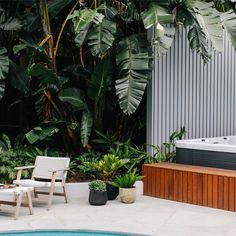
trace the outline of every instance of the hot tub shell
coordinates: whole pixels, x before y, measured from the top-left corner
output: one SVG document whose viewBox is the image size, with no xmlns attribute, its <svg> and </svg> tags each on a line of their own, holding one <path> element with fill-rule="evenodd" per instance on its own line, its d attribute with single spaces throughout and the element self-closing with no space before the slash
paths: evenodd
<svg viewBox="0 0 236 236">
<path fill-rule="evenodd" d="M 185 164 L 202 166 L 220 168 L 227 169 L 236 170 L 236 136 L 227 136 L 229 137 L 205 138 L 200 139 L 180 140 L 176 141 L 176 162 L 178 163 Z"/>
</svg>

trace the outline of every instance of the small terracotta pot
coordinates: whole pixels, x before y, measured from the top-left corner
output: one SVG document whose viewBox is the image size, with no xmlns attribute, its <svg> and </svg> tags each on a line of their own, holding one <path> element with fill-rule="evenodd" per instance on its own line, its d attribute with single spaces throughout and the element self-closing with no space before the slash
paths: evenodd
<svg viewBox="0 0 236 236">
<path fill-rule="evenodd" d="M 134 203 L 136 199 L 136 188 L 134 187 L 132 188 L 119 188 L 120 198 L 123 203 Z"/>
</svg>

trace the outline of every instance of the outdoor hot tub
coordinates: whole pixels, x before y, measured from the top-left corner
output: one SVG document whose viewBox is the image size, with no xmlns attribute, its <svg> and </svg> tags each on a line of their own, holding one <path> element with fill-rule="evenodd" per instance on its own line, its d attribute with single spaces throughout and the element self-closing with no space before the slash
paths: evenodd
<svg viewBox="0 0 236 236">
<path fill-rule="evenodd" d="M 176 141 L 176 163 L 195 165 L 201 166 L 212 167 L 227 169 L 236 170 L 236 136 L 229 136 L 227 137 L 206 138 L 198 139 L 180 140 Z"/>
</svg>

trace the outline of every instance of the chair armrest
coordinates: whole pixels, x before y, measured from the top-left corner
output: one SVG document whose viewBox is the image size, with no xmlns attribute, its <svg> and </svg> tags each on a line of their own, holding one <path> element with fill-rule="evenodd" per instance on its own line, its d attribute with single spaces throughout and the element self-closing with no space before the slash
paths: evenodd
<svg viewBox="0 0 236 236">
<path fill-rule="evenodd" d="M 20 167 L 16 167 L 13 169 L 17 170 L 20 170 L 31 169 L 35 168 L 35 166 L 24 166 Z"/>
<path fill-rule="evenodd" d="M 13 169 L 17 170 L 17 180 L 21 179 L 21 175 L 22 171 L 28 169 L 32 169 L 36 167 L 34 166 L 24 166 L 20 167 L 16 167 Z"/>
</svg>

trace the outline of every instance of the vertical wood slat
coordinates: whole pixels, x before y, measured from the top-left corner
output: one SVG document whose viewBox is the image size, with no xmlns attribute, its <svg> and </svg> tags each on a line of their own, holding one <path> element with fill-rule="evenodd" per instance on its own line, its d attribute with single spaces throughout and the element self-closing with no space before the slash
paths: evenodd
<svg viewBox="0 0 236 236">
<path fill-rule="evenodd" d="M 152 180 L 151 185 L 151 196 L 155 196 L 156 186 L 155 182 L 156 180 L 156 175 L 155 177 L 156 173 L 155 175 L 156 172 L 154 167 L 152 167 L 151 170 L 151 182 Z"/>
<path fill-rule="evenodd" d="M 167 199 L 168 199 L 169 189 L 168 184 L 169 186 L 169 176 L 170 170 L 166 170 L 165 173 L 164 177 L 165 175 L 165 180 L 164 184 L 165 182 L 164 191 L 164 198 Z"/>
<path fill-rule="evenodd" d="M 203 205 L 203 175 L 199 173 L 197 175 L 197 186 L 198 190 L 197 197 L 197 204 L 199 205 Z"/>
<path fill-rule="evenodd" d="M 174 198 L 174 172 L 173 170 L 169 170 L 169 176 L 168 191 L 168 198 L 169 200 L 173 200 Z"/>
<path fill-rule="evenodd" d="M 192 203 L 193 199 L 193 173 L 189 172 L 187 174 L 187 203 Z"/>
<path fill-rule="evenodd" d="M 142 167 L 142 173 L 144 177 L 143 182 L 143 193 L 144 195 L 148 195 L 147 192 L 147 171 L 148 167 L 144 165 Z"/>
<path fill-rule="evenodd" d="M 208 175 L 207 184 L 207 206 L 209 207 L 213 207 L 213 177 L 212 175 Z"/>
<path fill-rule="evenodd" d="M 215 176 L 214 174 L 213 179 L 213 195 L 212 197 L 213 203 L 212 207 L 215 208 L 219 207 L 218 206 L 218 176 Z"/>
<path fill-rule="evenodd" d="M 235 195 L 235 179 L 233 178 L 229 178 L 229 209 L 230 211 L 234 211 L 235 209 L 235 201 L 234 203 Z"/>
<path fill-rule="evenodd" d="M 183 202 L 187 202 L 187 201 L 188 197 L 187 199 L 188 194 L 187 196 L 188 192 L 188 180 L 187 182 L 188 173 L 186 172 L 181 173 L 183 174 L 183 183 L 182 181 L 183 185 Z"/>
<path fill-rule="evenodd" d="M 207 196 L 208 196 L 207 181 L 207 176 L 205 173 L 203 176 L 203 206 L 207 206 L 208 202 Z"/>
<path fill-rule="evenodd" d="M 220 176 L 218 178 L 218 207 L 219 209 L 223 209 L 224 195 L 223 197 L 224 193 L 223 195 L 224 191 L 224 187 L 223 178 L 224 177 Z"/>
<path fill-rule="evenodd" d="M 154 166 L 150 167 L 145 166 L 143 167 L 144 183 L 144 195 L 156 197 L 177 201 L 199 205 L 228 210 L 232 211 L 236 211 L 236 176 L 232 177 L 214 174 L 200 173 L 183 170 L 179 170 L 163 168 Z"/>
<path fill-rule="evenodd" d="M 223 200 L 224 198 L 223 203 L 223 209 L 228 210 L 229 208 L 229 179 L 228 177 L 224 177 L 223 181 L 224 187 L 224 192 L 223 190 L 224 194 L 222 195 L 224 195 Z"/>
<path fill-rule="evenodd" d="M 164 198 L 165 192 L 165 186 L 164 185 L 165 181 L 164 183 L 165 179 L 165 170 L 164 169 L 160 169 L 161 178 L 160 182 L 161 180 L 160 184 L 161 188 L 160 186 L 161 189 L 160 194 L 160 198 Z"/>
<path fill-rule="evenodd" d="M 148 168 L 147 171 L 147 180 L 146 178 L 147 184 L 147 192 L 150 197 L 151 195 L 151 183 L 152 185 L 151 178 L 151 172 L 152 168 Z"/>
<path fill-rule="evenodd" d="M 193 173 L 193 196 L 192 203 L 196 205 L 197 205 L 198 201 L 198 190 L 197 179 L 198 181 L 197 177 L 198 177 L 197 173 Z"/>
<path fill-rule="evenodd" d="M 173 200 L 175 201 L 179 201 L 178 195 L 179 187 L 180 189 L 179 176 L 179 171 L 174 170 L 173 173 L 174 171 L 173 176 L 174 185 L 173 196 Z"/>
<path fill-rule="evenodd" d="M 182 171 L 178 171 L 178 180 L 179 184 L 178 195 L 178 201 L 183 202 L 183 172 Z"/>
<path fill-rule="evenodd" d="M 157 171 L 156 169 L 156 191 L 155 196 L 160 196 L 161 188 L 161 172 L 159 167 Z"/>
</svg>

